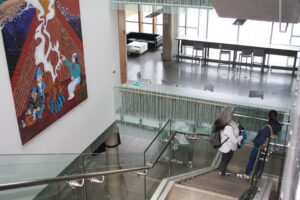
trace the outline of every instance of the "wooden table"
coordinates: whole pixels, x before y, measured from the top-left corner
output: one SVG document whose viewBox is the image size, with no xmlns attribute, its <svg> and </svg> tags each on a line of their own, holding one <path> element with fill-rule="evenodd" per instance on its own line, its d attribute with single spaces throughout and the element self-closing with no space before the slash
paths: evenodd
<svg viewBox="0 0 300 200">
<path fill-rule="evenodd" d="M 252 50 L 256 49 L 259 50 L 263 50 L 264 54 L 263 59 L 263 65 L 253 64 L 253 67 L 261 67 L 262 71 L 270 66 L 265 64 L 266 56 L 267 54 L 272 55 L 288 56 L 294 58 L 293 67 L 277 66 L 271 66 L 272 69 L 276 69 L 289 70 L 293 71 L 293 75 L 298 69 L 296 67 L 297 55 L 300 50 L 300 46 L 281 45 L 267 44 L 259 43 L 251 42 L 253 43 L 241 42 L 232 42 L 212 40 L 208 40 L 197 37 L 184 36 L 180 36 L 175 39 L 178 41 L 178 51 L 177 56 L 178 62 L 180 58 L 187 59 L 194 59 L 190 56 L 182 55 L 183 51 L 183 46 L 193 46 L 194 42 L 200 42 L 204 44 L 204 63 L 211 62 L 219 62 L 228 64 L 232 64 L 234 68 L 238 64 L 247 65 L 251 65 L 251 63 L 237 63 L 237 52 L 244 50 Z M 232 61 L 222 61 L 214 59 L 209 59 L 209 49 L 212 48 L 217 49 L 221 48 L 227 50 L 231 50 L 234 52 Z"/>
</svg>

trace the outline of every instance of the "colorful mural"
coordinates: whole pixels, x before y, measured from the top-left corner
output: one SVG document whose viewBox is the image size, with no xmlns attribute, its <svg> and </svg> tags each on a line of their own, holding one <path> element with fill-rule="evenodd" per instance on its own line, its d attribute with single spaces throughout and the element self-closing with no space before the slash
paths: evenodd
<svg viewBox="0 0 300 200">
<path fill-rule="evenodd" d="M 87 98 L 87 91 L 81 28 L 79 0 L 1 0 L 0 5 L 0 26 L 2 33 L 11 83 L 16 111 L 22 143 L 24 144 L 30 140 L 58 119 Z"/>
</svg>

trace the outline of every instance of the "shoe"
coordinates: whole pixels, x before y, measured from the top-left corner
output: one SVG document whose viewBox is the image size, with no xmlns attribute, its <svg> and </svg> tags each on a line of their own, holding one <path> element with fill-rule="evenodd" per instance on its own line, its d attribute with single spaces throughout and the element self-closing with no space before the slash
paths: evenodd
<svg viewBox="0 0 300 200">
<path fill-rule="evenodd" d="M 188 161 L 187 166 L 187 167 L 192 168 L 193 168 L 193 166 L 192 161 Z"/>
<path fill-rule="evenodd" d="M 68 98 L 68 100 L 72 100 L 74 97 L 74 95 L 70 95 Z"/>
<path fill-rule="evenodd" d="M 219 174 L 223 176 L 227 176 L 231 174 L 232 174 L 232 172 L 228 170 L 227 169 L 225 175 L 222 175 L 222 173 L 220 171 Z"/>
<path fill-rule="evenodd" d="M 245 174 L 237 174 L 237 177 L 242 179 L 249 180 L 250 178 L 251 177 Z"/>
<path fill-rule="evenodd" d="M 226 175 L 229 175 L 233 173 L 229 170 L 226 170 Z"/>
</svg>

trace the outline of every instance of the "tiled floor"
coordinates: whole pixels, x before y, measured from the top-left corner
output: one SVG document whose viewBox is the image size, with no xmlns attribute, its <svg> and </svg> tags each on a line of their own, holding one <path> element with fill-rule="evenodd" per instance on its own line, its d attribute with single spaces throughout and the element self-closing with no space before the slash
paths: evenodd
<svg viewBox="0 0 300 200">
<path fill-rule="evenodd" d="M 162 62 L 161 57 L 161 50 L 154 52 L 148 52 L 138 57 L 128 57 L 128 80 L 137 80 L 137 73 L 140 72 L 142 79 L 149 79 L 152 83 L 163 84 L 175 84 L 180 87 L 200 90 L 204 90 L 205 85 L 210 84 L 214 86 L 214 92 L 216 95 L 220 95 L 224 94 L 244 97 L 248 97 L 250 90 L 264 90 L 264 98 L 276 101 L 283 101 L 291 105 L 292 101 L 292 97 L 291 92 L 295 79 L 290 72 L 280 70 L 262 73 L 257 69 L 252 72 L 251 77 L 249 71 L 243 69 L 240 75 L 234 70 L 227 71 L 227 66 L 223 66 L 218 74 L 216 65 L 200 66 L 198 62 L 193 64 L 187 60 L 183 60 L 180 62 L 174 61 L 166 62 Z"/>
</svg>

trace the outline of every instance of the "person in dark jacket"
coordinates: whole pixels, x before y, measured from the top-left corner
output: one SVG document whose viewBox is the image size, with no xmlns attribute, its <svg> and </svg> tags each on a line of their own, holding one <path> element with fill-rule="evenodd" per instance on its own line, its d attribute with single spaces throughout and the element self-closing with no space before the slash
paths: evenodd
<svg viewBox="0 0 300 200">
<path fill-rule="evenodd" d="M 264 146 L 268 145 L 268 141 L 269 141 L 271 137 L 272 139 L 276 138 L 278 133 L 281 129 L 283 127 L 279 123 L 277 119 L 277 113 L 275 110 L 271 110 L 268 115 L 269 119 L 268 123 L 259 131 L 257 135 L 254 139 L 253 141 L 254 145 L 250 154 L 246 170 L 244 174 L 238 174 L 238 177 L 249 179 L 254 166 L 255 162 L 258 152 L 260 146 Z"/>
</svg>

